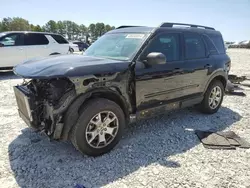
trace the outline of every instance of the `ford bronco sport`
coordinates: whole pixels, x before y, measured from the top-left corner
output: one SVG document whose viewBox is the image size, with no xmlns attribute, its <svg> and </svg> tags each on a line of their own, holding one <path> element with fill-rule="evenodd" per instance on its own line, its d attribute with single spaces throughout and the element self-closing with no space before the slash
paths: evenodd
<svg viewBox="0 0 250 188">
<path fill-rule="evenodd" d="M 230 59 L 225 52 L 224 42 L 220 33 L 213 28 L 204 26 L 175 23 L 164 23 L 157 27 L 122 26 L 105 34 L 86 50 L 85 55 L 60 55 L 33 60 L 17 65 L 14 69 L 14 73 L 24 78 L 24 82 L 20 85 L 14 87 L 20 117 L 30 126 L 47 134 L 51 139 L 60 140 L 70 140 L 77 149 L 84 154 L 95 156 L 103 154 L 111 150 L 119 141 L 127 124 L 134 121 L 150 117 L 171 110 L 197 105 L 202 112 L 210 114 L 217 112 L 221 105 L 227 81 L 227 75 L 230 68 Z"/>
</svg>

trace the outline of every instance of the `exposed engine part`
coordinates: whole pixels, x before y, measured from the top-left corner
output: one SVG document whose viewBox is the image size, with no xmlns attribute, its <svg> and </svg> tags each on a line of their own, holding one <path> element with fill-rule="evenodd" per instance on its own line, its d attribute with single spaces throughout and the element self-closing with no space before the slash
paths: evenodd
<svg viewBox="0 0 250 188">
<path fill-rule="evenodd" d="M 36 102 L 36 109 L 33 110 L 33 115 L 36 122 L 34 122 L 37 128 L 44 131 L 47 135 L 52 135 L 57 124 L 61 122 L 62 113 L 66 110 L 68 106 L 76 96 L 76 93 L 74 88 L 74 84 L 70 81 L 68 79 L 64 78 L 65 79 L 39 80 L 35 79 L 25 83 L 25 87 L 26 87 L 32 92 Z"/>
</svg>

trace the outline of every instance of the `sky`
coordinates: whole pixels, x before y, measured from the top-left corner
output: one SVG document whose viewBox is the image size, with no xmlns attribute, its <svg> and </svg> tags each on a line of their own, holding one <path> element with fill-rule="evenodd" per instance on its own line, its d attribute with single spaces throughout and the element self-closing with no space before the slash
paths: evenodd
<svg viewBox="0 0 250 188">
<path fill-rule="evenodd" d="M 150 26 L 157 27 L 163 22 L 168 22 L 185 23 L 203 25 L 213 27 L 222 33 L 224 40 L 229 41 L 235 41 L 250 40 L 250 0 L 76 0 L 72 1 L 68 0 L 8 0 L 0 0 L 0 19 L 7 17 L 21 17 L 28 20 L 32 24 L 38 24 L 43 25 L 51 19 L 56 21 L 61 20 L 70 20 L 75 22 L 78 24 L 83 24 L 87 26 L 92 23 L 102 22 L 113 26 L 128 25 Z"/>
</svg>

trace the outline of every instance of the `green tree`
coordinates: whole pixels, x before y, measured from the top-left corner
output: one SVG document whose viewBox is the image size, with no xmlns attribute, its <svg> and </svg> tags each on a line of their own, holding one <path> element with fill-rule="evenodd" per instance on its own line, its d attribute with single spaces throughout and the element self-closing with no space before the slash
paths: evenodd
<svg viewBox="0 0 250 188">
<path fill-rule="evenodd" d="M 80 32 L 81 38 L 87 37 L 85 36 L 88 34 L 88 30 L 86 26 L 82 24 L 79 26 Z"/>
<path fill-rule="evenodd" d="M 57 27 L 58 31 L 57 32 L 62 35 L 65 35 L 66 31 L 66 29 L 64 23 L 62 21 L 58 21 L 57 23 Z"/>
<path fill-rule="evenodd" d="M 45 25 L 45 27 L 44 27 L 46 32 L 58 33 L 57 32 L 57 23 L 53 20 L 48 21 Z"/>
<path fill-rule="evenodd" d="M 74 22 L 72 22 L 72 27 L 71 25 L 72 29 L 72 39 L 78 39 L 78 38 L 80 34 L 80 27 Z"/>
<path fill-rule="evenodd" d="M 0 32 L 3 32 L 3 26 L 1 21 L 0 24 Z"/>
<path fill-rule="evenodd" d="M 63 22 L 65 29 L 66 33 L 65 31 L 66 36 L 67 34 L 68 40 L 72 40 L 73 38 L 74 33 L 76 26 L 72 26 L 74 25 L 74 22 L 67 20 L 63 21 Z"/>
<path fill-rule="evenodd" d="M 34 25 L 34 31 L 39 32 L 43 32 L 43 30 L 40 25 L 36 25 L 35 27 Z"/>
<path fill-rule="evenodd" d="M 105 25 L 105 32 L 107 32 L 113 29 L 112 28 L 110 25 L 109 25 Z"/>
<path fill-rule="evenodd" d="M 30 26 L 28 21 L 22 18 L 17 17 L 11 18 L 7 17 L 9 18 L 3 18 L 2 23 L 2 30 L 5 31 L 14 31 L 29 30 L 30 28 Z"/>
<path fill-rule="evenodd" d="M 30 30 L 33 31 L 35 30 L 35 26 L 32 24 L 30 24 Z"/>
<path fill-rule="evenodd" d="M 24 18 L 14 17 L 11 22 L 10 25 L 10 30 L 15 31 L 22 31 L 29 30 L 30 26 L 28 20 L 22 19 Z"/>
<path fill-rule="evenodd" d="M 96 27 L 95 28 L 96 32 L 96 36 L 99 37 L 105 33 L 105 24 L 103 23 L 96 23 Z"/>
<path fill-rule="evenodd" d="M 94 25 L 93 23 L 89 25 L 88 30 L 92 38 L 97 38 L 95 30 L 96 30 L 95 27 L 96 29 L 95 23 Z"/>
<path fill-rule="evenodd" d="M 9 18 L 3 18 L 2 23 L 2 30 L 5 31 L 10 31 L 11 30 L 10 25 L 12 21 L 12 19 L 8 17 Z"/>
</svg>

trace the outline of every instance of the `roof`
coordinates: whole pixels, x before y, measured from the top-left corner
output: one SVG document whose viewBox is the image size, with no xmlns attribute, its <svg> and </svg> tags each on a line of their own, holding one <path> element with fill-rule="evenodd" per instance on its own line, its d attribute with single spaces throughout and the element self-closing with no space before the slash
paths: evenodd
<svg viewBox="0 0 250 188">
<path fill-rule="evenodd" d="M 153 27 L 135 26 L 137 27 L 129 27 L 118 29 L 112 30 L 107 33 L 126 33 L 128 32 L 131 33 L 129 32 L 134 33 L 149 33 L 153 32 L 155 28 Z"/>
<path fill-rule="evenodd" d="M 60 34 L 45 32 L 41 32 L 27 31 L 8 31 L 4 32 L 1 32 L 6 34 L 15 33 L 32 33 L 41 34 L 54 35 L 58 35 Z"/>
<path fill-rule="evenodd" d="M 163 23 L 158 27 L 154 27 L 136 26 L 121 26 L 107 33 L 131 33 L 151 33 L 157 31 L 165 30 L 180 31 L 189 31 L 199 33 L 216 34 L 220 34 L 220 32 L 211 27 L 203 26 L 191 24 L 174 23 L 170 23 L 166 22 L 167 23 Z M 180 26 L 178 27 L 174 27 L 174 25 Z"/>
</svg>

